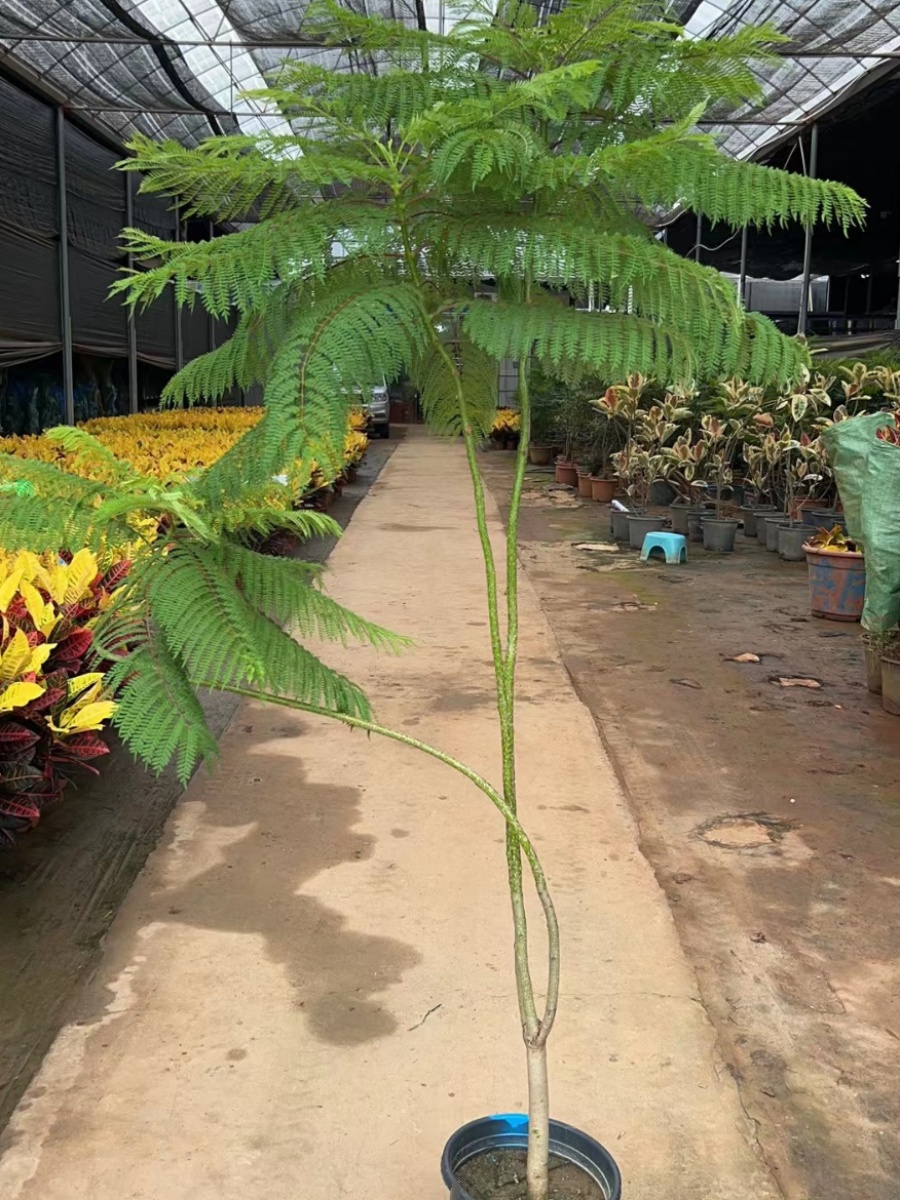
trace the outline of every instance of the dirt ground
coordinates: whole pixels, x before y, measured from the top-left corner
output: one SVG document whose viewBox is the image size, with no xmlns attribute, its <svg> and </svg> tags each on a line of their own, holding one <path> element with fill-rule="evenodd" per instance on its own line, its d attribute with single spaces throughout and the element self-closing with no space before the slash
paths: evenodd
<svg viewBox="0 0 900 1200">
<path fill-rule="evenodd" d="M 635 550 L 578 548 L 579 544 L 609 544 L 608 507 L 553 490 L 548 472 L 530 470 L 521 528 L 521 560 L 541 602 L 571 677 L 597 723 L 638 821 L 643 849 L 668 896 L 678 930 L 763 1153 L 787 1200 L 897 1200 L 900 1174 L 900 921 L 900 720 L 887 716 L 865 687 L 859 627 L 817 620 L 809 616 L 805 563 L 786 563 L 740 534 L 735 554 L 720 558 L 693 547 L 687 566 L 641 565 Z M 504 504 L 511 476 L 511 455 L 495 452 L 482 460 L 490 487 Z M 813 678 L 820 688 L 784 688 L 778 678 Z M 728 661 L 747 651 L 761 656 L 758 664 Z"/>
</svg>

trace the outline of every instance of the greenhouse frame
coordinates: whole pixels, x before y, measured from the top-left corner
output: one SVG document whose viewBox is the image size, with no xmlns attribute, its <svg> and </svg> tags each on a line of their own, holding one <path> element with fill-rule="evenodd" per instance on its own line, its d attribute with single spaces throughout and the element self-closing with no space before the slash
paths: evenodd
<svg viewBox="0 0 900 1200">
<path fill-rule="evenodd" d="M 185 221 L 165 201 L 139 194 L 137 177 L 112 170 L 134 131 L 191 145 L 217 134 L 284 129 L 284 117 L 244 95 L 286 58 L 312 59 L 341 71 L 378 70 L 351 47 L 324 48 L 304 34 L 305 0 L 3 0 L 0 4 L 0 262 L 0 398 L 20 414 L 11 432 L 34 432 L 53 418 L 71 422 L 96 412 L 96 396 L 103 412 L 136 411 L 155 402 L 167 375 L 226 336 L 200 307 L 178 314 L 169 295 L 133 318 L 106 294 L 126 261 L 117 242 L 121 227 L 130 223 L 167 238 L 203 239 L 214 232 L 207 222 Z M 746 300 L 750 276 L 796 280 L 784 316 L 790 330 L 882 340 L 898 326 L 897 253 L 900 246 L 900 180 L 883 178 L 861 187 L 854 155 L 870 163 L 865 127 L 874 104 L 900 108 L 900 3 L 868 0 L 678 0 L 673 11 L 692 37 L 711 39 L 749 24 L 771 23 L 785 39 L 775 61 L 758 67 L 764 98 L 758 107 L 708 111 L 702 127 L 716 136 L 728 152 L 850 182 L 871 202 L 870 229 L 849 239 L 801 230 L 772 237 L 704 228 L 673 213 L 663 223 L 672 247 L 734 273 Z M 363 10 L 440 31 L 453 16 L 442 0 L 351 0 Z M 843 280 L 843 311 L 835 300 L 841 287 L 812 287 L 813 276 Z M 828 148 L 842 140 L 852 147 L 842 158 Z M 45 387 L 34 385 L 35 373 L 45 372 Z"/>
</svg>

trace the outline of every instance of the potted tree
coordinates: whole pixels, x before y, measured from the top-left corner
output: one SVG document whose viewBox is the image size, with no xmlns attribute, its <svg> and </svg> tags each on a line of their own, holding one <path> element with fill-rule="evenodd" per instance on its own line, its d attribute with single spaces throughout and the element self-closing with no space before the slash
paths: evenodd
<svg viewBox="0 0 900 1200">
<path fill-rule="evenodd" d="M 802 561 L 804 554 L 803 547 L 807 537 L 800 514 L 804 506 L 811 501 L 798 499 L 799 490 L 814 482 L 807 477 L 814 473 L 812 467 L 816 454 L 814 440 L 809 431 L 822 410 L 830 407 L 830 397 L 825 389 L 809 385 L 808 377 L 789 394 L 779 398 L 774 405 L 773 415 L 777 434 L 775 440 L 775 464 L 780 473 L 787 517 L 774 531 L 775 547 L 783 559 Z"/>
<path fill-rule="evenodd" d="M 588 475 L 581 461 L 589 443 L 591 430 L 589 422 L 590 410 L 587 398 L 577 388 L 560 384 L 560 399 L 557 411 L 557 425 L 563 444 L 563 449 L 556 465 L 556 482 L 579 488 L 579 472 Z"/>
<path fill-rule="evenodd" d="M 106 453 L 104 483 L 94 484 L 43 464 L 0 458 L 7 478 L 32 481 L 44 503 L 11 495 L 0 508 L 0 545 L 45 548 L 124 536 L 134 513 L 165 514 L 168 531 L 129 575 L 122 600 L 105 614 L 99 640 L 121 659 L 108 678 L 120 695 L 116 720 L 127 744 L 156 770 L 174 758 L 183 779 L 216 748 L 195 689 L 215 688 L 335 720 L 414 748 L 464 775 L 497 810 L 505 825 L 517 1002 L 528 1083 L 528 1114 L 481 1119 L 449 1136 L 441 1174 L 458 1200 L 473 1196 L 486 1154 L 507 1161 L 522 1183 L 506 1200 L 548 1200 L 551 1153 L 578 1181 L 562 1196 L 618 1200 L 621 1180 L 611 1157 L 594 1138 L 551 1120 L 547 1045 L 558 1011 L 561 945 L 556 914 L 543 866 L 520 818 L 514 742 L 518 614 L 516 541 L 531 419 L 527 363 L 620 377 L 626 370 L 683 379 L 720 367 L 732 374 L 773 371 L 786 381 L 799 373 L 807 352 L 756 314 L 745 314 L 719 273 L 675 255 L 638 225 L 634 212 L 678 203 L 734 225 L 767 222 L 786 208 L 809 224 L 824 210 L 844 223 L 860 218 L 863 205 L 848 189 L 728 158 L 695 134 L 695 96 L 753 99 L 753 74 L 735 65 L 758 44 L 748 32 L 705 45 L 703 54 L 669 22 L 654 24 L 641 4 L 573 0 L 537 27 L 533 8 L 512 6 L 438 34 L 329 5 L 307 12 L 304 31 L 321 45 L 353 46 L 361 61 L 378 60 L 382 70 L 370 77 L 295 60 L 260 98 L 289 117 L 291 133 L 220 138 L 191 149 L 136 136 L 126 168 L 144 173 L 144 189 L 177 197 L 187 208 L 249 227 L 201 244 L 163 241 L 141 230 L 128 231 L 126 249 L 148 267 L 125 277 L 120 288 L 134 304 L 150 303 L 171 286 L 178 304 L 197 298 L 216 317 L 239 313 L 233 338 L 185 368 L 167 389 L 170 399 L 216 399 L 235 382 L 265 385 L 265 416 L 230 452 L 181 487 L 136 480 L 128 466 Z M 323 665 L 281 625 L 391 644 L 390 636 L 333 604 L 314 587 L 307 563 L 261 562 L 234 536 L 237 511 L 245 528 L 273 524 L 258 505 L 258 489 L 287 466 L 337 454 L 347 415 L 341 388 L 395 375 L 404 365 L 412 372 L 431 428 L 462 439 L 483 555 L 501 748 L 501 782 L 495 785 L 452 755 L 378 723 L 358 688 Z M 494 418 L 498 363 L 518 362 L 521 428 L 506 526 L 505 621 L 477 451 Z M 533 883 L 548 939 L 543 993 L 533 983 L 524 899 L 526 881 Z M 602 288 L 605 312 L 578 312 L 546 297 L 546 283 Z M 327 517 L 289 512 L 276 520 L 321 530 Z M 81 430 L 59 438 L 93 456 L 103 451 Z M 498 300 L 479 299 L 471 281 L 499 280 Z M 627 71 L 628 88 L 608 90 L 609 74 Z M 646 91 L 653 117 L 632 118 Z"/>
<path fill-rule="evenodd" d="M 639 372 L 632 372 L 623 384 L 610 386 L 603 395 L 591 401 L 591 405 L 609 427 L 616 427 L 621 433 L 621 448 L 610 455 L 610 464 L 619 488 L 628 496 L 630 503 L 627 510 L 612 511 L 610 517 L 611 529 L 616 540 L 629 541 L 629 519 L 631 515 L 642 515 L 644 509 L 640 504 L 641 491 L 649 491 L 649 481 L 644 489 L 640 481 L 649 471 L 649 458 L 637 442 L 636 437 L 642 401 L 650 380 Z"/>
<path fill-rule="evenodd" d="M 762 390 L 743 380 L 734 378 L 721 385 L 723 417 L 706 413 L 701 419 L 702 438 L 705 444 L 705 460 L 708 478 L 712 481 L 715 491 L 715 516 L 703 519 L 703 543 L 705 549 L 721 553 L 733 552 L 739 521 L 724 516 L 725 493 L 733 479 L 733 462 L 738 446 L 746 435 L 747 419 L 759 408 L 762 398 Z"/>
<path fill-rule="evenodd" d="M 851 622 L 860 620 L 864 608 L 866 579 L 864 556 L 853 541 L 848 538 L 842 528 L 836 525 L 830 530 L 820 529 L 803 545 L 808 567 L 810 606 L 812 615 L 831 620 Z"/>
<path fill-rule="evenodd" d="M 529 447 L 529 461 L 536 466 L 547 466 L 552 462 L 554 443 L 558 430 L 562 388 L 559 383 L 546 376 L 536 364 L 531 371 L 531 392 L 532 408 L 531 437 Z"/>
<path fill-rule="evenodd" d="M 613 457 L 624 445 L 628 436 L 628 431 L 620 415 L 615 410 L 616 404 L 601 406 L 593 404 L 588 464 L 590 471 L 592 499 L 609 504 L 614 497 L 619 485 L 612 462 Z"/>
</svg>

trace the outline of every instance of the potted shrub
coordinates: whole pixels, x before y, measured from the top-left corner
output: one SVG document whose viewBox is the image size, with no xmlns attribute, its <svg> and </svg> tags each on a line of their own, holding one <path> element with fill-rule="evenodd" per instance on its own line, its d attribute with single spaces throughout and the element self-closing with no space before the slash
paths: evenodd
<svg viewBox="0 0 900 1200">
<path fill-rule="evenodd" d="M 594 412 L 591 428 L 588 463 L 591 474 L 591 493 L 593 499 L 606 503 L 611 502 L 620 486 L 612 462 L 613 455 L 623 448 L 629 438 L 629 429 L 620 406 L 620 402 L 614 390 L 607 388 L 600 399 L 591 401 Z M 596 397 L 598 388 L 594 388 L 592 396 Z"/>
<path fill-rule="evenodd" d="M 0 605 L 2 612 L 0 707 L 0 849 L 37 825 L 45 811 L 59 802 L 78 768 L 97 773 L 88 761 L 109 753 L 103 733 L 116 709 L 95 661 L 92 627 L 126 577 L 131 564 L 126 560 L 110 563 L 104 571 L 91 551 L 83 548 L 74 555 L 0 554 Z"/>
<path fill-rule="evenodd" d="M 837 621 L 858 621 L 861 617 L 865 599 L 865 568 L 863 555 L 849 539 L 842 527 L 836 525 L 831 530 L 821 530 L 814 534 L 804 546 L 809 574 L 810 607 L 813 616 Z"/>
<path fill-rule="evenodd" d="M 554 441 L 557 429 L 560 400 L 560 388 L 558 384 L 546 377 L 536 365 L 531 372 L 532 406 L 531 434 L 529 448 L 529 461 L 536 466 L 548 466 L 553 459 Z"/>
<path fill-rule="evenodd" d="M 76 534 L 89 545 L 119 532 L 133 513 L 165 514 L 170 523 L 165 546 L 153 545 L 101 626 L 105 644 L 132 649 L 108 679 L 120 692 L 116 721 L 127 744 L 158 771 L 174 758 L 183 780 L 216 747 L 195 690 L 212 687 L 338 721 L 416 749 L 464 775 L 497 810 L 505 824 L 507 877 L 513 917 L 516 994 L 528 1084 L 528 1114 L 482 1119 L 450 1135 L 442 1164 L 443 1179 L 459 1200 L 486 1153 L 509 1160 L 522 1182 L 515 1200 L 548 1200 L 551 1152 L 580 1176 L 574 1195 L 619 1200 L 621 1181 L 607 1150 L 586 1134 L 551 1121 L 547 1045 L 558 1011 L 561 946 L 555 908 L 538 854 L 520 819 L 514 744 L 518 615 L 516 539 L 530 428 L 527 363 L 617 377 L 626 369 L 681 379 L 715 366 L 736 374 L 751 360 L 792 379 L 806 360 L 806 350 L 756 314 L 744 314 L 732 287 L 715 271 L 676 255 L 637 226 L 633 209 L 684 204 L 731 224 L 766 223 L 786 208 L 811 224 L 823 209 L 844 223 L 859 218 L 863 205 L 850 190 L 729 158 L 693 134 L 695 95 L 754 98 L 751 72 L 735 70 L 736 47 L 707 43 L 702 54 L 668 22 L 655 26 L 638 6 L 610 13 L 604 0 L 573 0 L 535 29 L 533 10 L 518 5 L 438 35 L 330 6 L 307 13 L 306 29 L 325 44 L 346 45 L 392 68 L 377 77 L 336 72 L 305 61 L 287 64 L 265 101 L 317 135 L 285 134 L 295 152 L 272 153 L 271 133 L 242 135 L 231 156 L 218 138 L 188 150 L 135 137 L 127 168 L 143 173 L 143 189 L 176 196 L 230 221 L 257 223 L 205 243 L 168 243 L 139 230 L 128 231 L 125 247 L 149 268 L 129 274 L 120 285 L 133 304 L 150 303 L 171 286 L 178 304 L 199 295 L 213 316 L 230 316 L 236 295 L 242 307 L 233 339 L 185 367 L 167 395 L 214 399 L 237 377 L 265 385 L 265 416 L 229 453 L 175 490 L 142 478 L 109 454 L 109 480 L 98 488 L 44 465 L 0 458 L 10 476 L 29 470 L 44 504 L 0 504 L 0 544 L 16 543 L 25 528 L 49 550 Z M 407 364 L 420 386 L 422 410 L 434 429 L 462 437 L 483 556 L 501 749 L 499 787 L 453 756 L 375 721 L 364 695 L 286 632 L 281 622 L 336 638 L 352 635 L 388 647 L 397 639 L 346 611 L 317 589 L 308 564 L 258 556 L 234 535 L 237 505 L 243 529 L 332 528 L 321 514 L 260 511 L 256 491 L 294 462 L 304 465 L 343 438 L 346 408 L 336 383 L 392 375 Z M 493 422 L 498 364 L 518 362 L 522 429 L 506 526 L 504 614 L 476 449 Z M 526 879 L 533 883 L 547 938 L 543 995 L 533 985 L 524 897 Z M 545 282 L 603 289 L 605 312 L 580 312 L 546 298 Z M 654 88 L 652 115 L 633 122 L 633 86 Z M 623 96 L 605 84 L 633 50 L 635 71 Z M 498 279 L 497 302 L 473 296 L 472 280 Z M 754 34 L 741 31 L 740 52 L 753 53 Z M 655 87 L 661 73 L 680 86 Z M 482 70 L 488 46 L 496 70 Z M 346 254 L 332 253 L 337 230 Z M 60 433 L 74 445 L 82 431 Z"/>
<path fill-rule="evenodd" d="M 626 383 L 612 387 L 593 404 L 601 415 L 620 424 L 624 441 L 623 448 L 611 456 L 612 465 L 629 502 L 629 513 L 612 517 L 614 536 L 624 541 L 624 530 L 627 523 L 629 544 L 640 550 L 646 533 L 664 528 L 665 519 L 646 515 L 651 484 L 659 475 L 662 463 L 660 451 L 676 428 L 674 420 L 674 406 L 670 403 L 656 404 L 647 409 L 642 408 L 642 401 L 652 381 L 638 372 L 627 377 Z"/>
<path fill-rule="evenodd" d="M 516 410 L 508 407 L 500 407 L 496 411 L 489 433 L 490 439 L 497 449 L 511 450 L 518 446 L 520 435 L 520 415 Z"/>
<path fill-rule="evenodd" d="M 895 633 L 885 642 L 880 654 L 880 687 L 883 709 L 892 715 L 900 715 L 900 637 Z M 876 690 L 870 686 L 870 690 Z"/>
<path fill-rule="evenodd" d="M 767 453 L 766 442 L 769 426 L 765 426 L 765 432 L 759 441 L 745 441 L 742 446 L 741 454 L 745 464 L 745 472 L 754 492 L 754 501 L 741 506 L 745 537 L 758 538 L 763 545 L 765 541 L 764 516 L 777 513 L 777 506 L 772 501 L 772 476 L 774 465 Z M 747 427 L 750 436 L 761 434 L 760 423 L 766 418 L 770 424 L 771 418 L 766 414 L 755 414 Z"/>
<path fill-rule="evenodd" d="M 762 399 L 762 390 L 744 380 L 733 378 L 720 385 L 721 416 L 714 413 L 705 413 L 701 419 L 701 438 L 705 445 L 704 460 L 706 477 L 714 492 L 715 514 L 703 519 L 703 543 L 706 550 L 722 553 L 733 552 L 738 523 L 736 519 L 725 517 L 726 491 L 733 481 L 733 464 L 740 442 L 746 435 L 748 419 L 759 409 Z"/>
<path fill-rule="evenodd" d="M 891 684 L 895 683 L 894 676 L 897 675 L 896 685 L 892 688 L 893 698 L 891 702 L 898 706 L 897 711 L 900 712 L 900 673 L 896 669 L 897 665 L 896 660 L 900 651 L 900 629 L 895 629 L 882 633 L 877 633 L 863 630 L 862 637 L 867 688 L 873 694 L 883 694 L 883 678 L 882 661 L 884 657 L 890 664 Z"/>
<path fill-rule="evenodd" d="M 689 535 L 689 519 L 692 514 L 705 513 L 704 506 L 699 503 L 703 493 L 695 484 L 695 479 L 706 457 L 707 443 L 701 438 L 695 439 L 694 432 L 689 429 L 680 435 L 670 447 L 665 447 L 659 456 L 658 471 L 660 477 L 667 479 L 676 490 L 678 499 L 668 507 L 673 530 L 685 536 Z"/>
<path fill-rule="evenodd" d="M 556 422 L 563 448 L 556 465 L 556 481 L 570 486 L 578 488 L 578 473 L 580 461 L 587 452 L 592 432 L 590 403 L 588 398 L 579 388 L 560 382 Z"/>
<path fill-rule="evenodd" d="M 780 471 L 787 519 L 778 530 L 776 535 L 778 552 L 783 559 L 802 562 L 807 535 L 801 516 L 803 504 L 815 502 L 799 498 L 798 493 L 801 488 L 808 488 L 818 482 L 812 465 L 817 457 L 815 441 L 806 427 L 810 427 L 823 409 L 830 407 L 830 398 L 824 389 L 810 386 L 807 380 L 790 394 L 777 399 L 773 409 L 773 419 L 776 427 L 774 465 Z"/>
</svg>

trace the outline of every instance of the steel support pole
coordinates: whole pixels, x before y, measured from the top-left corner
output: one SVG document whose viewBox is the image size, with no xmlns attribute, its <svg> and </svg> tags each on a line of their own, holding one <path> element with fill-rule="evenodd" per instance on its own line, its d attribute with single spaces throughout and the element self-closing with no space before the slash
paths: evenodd
<svg viewBox="0 0 900 1200">
<path fill-rule="evenodd" d="M 211 312 L 208 316 L 208 342 L 209 350 L 213 350 L 216 348 L 215 329 L 215 319 Z M 214 224 L 211 219 L 208 224 L 209 240 L 212 241 L 215 235 L 214 230 Z"/>
<path fill-rule="evenodd" d="M 805 229 L 803 268 L 800 305 L 798 317 L 798 333 L 806 335 L 808 327 L 808 320 L 810 295 L 811 264 L 813 229 L 810 222 Z M 818 140 L 818 124 L 813 124 L 811 132 L 810 153 L 808 172 L 808 178 L 815 180 L 817 176 Z"/>
<path fill-rule="evenodd" d="M 176 370 L 180 371 L 184 365 L 184 347 L 181 308 L 177 301 L 173 287 L 174 322 L 175 336 L 175 354 Z M 180 242 L 182 238 L 180 207 L 176 201 L 175 208 L 175 240 Z"/>
<path fill-rule="evenodd" d="M 133 414 L 138 412 L 138 377 L 136 316 L 132 306 L 127 311 L 127 323 L 128 374 L 129 388 L 129 412 Z M 126 196 L 126 223 L 128 227 L 134 227 L 133 173 L 125 172 Z M 129 254 L 126 259 L 129 270 L 133 269 L 134 263 L 133 255 Z"/>
<path fill-rule="evenodd" d="M 894 328 L 900 330 L 900 255 L 897 260 L 898 266 L 898 294 L 895 318 Z"/>
<path fill-rule="evenodd" d="M 739 298 L 742 305 L 746 310 L 747 304 L 747 265 L 748 243 L 748 226 L 744 225 L 742 231 L 740 257 L 739 280 Z"/>
<path fill-rule="evenodd" d="M 701 248 L 703 229 L 703 223 L 702 214 L 698 213 L 696 224 L 696 242 L 694 250 L 695 261 L 700 264 L 701 258 Z"/>
<path fill-rule="evenodd" d="M 73 347 L 71 313 L 68 250 L 67 191 L 65 151 L 65 111 L 60 105 L 56 112 L 56 156 L 58 196 L 59 254 L 59 300 L 63 369 L 64 417 L 65 424 L 75 425 Z"/>
</svg>

